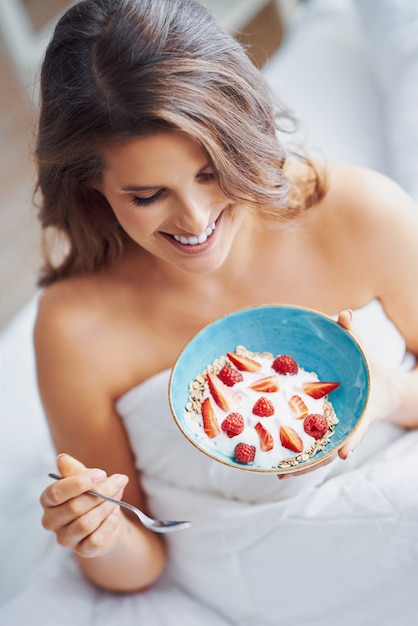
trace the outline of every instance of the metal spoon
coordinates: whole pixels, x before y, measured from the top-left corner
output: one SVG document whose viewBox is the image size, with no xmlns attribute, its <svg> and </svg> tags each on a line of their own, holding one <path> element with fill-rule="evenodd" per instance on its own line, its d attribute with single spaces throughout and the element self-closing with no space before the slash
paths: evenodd
<svg viewBox="0 0 418 626">
<path fill-rule="evenodd" d="M 134 513 L 139 519 L 143 525 L 152 531 L 159 533 L 168 533 L 180 530 L 185 529 L 191 526 L 191 522 L 187 521 L 165 521 L 154 519 L 148 516 L 138 508 L 126 502 L 117 500 L 105 495 L 89 490 L 84 493 L 109 501 L 127 509 Z M 54 473 L 49 473 L 48 476 L 56 480 L 60 480 L 64 477 Z"/>
</svg>

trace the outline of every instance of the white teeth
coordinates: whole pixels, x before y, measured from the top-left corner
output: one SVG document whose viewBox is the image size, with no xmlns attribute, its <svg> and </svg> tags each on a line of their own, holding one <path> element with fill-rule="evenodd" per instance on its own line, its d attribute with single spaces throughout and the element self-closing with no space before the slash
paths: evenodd
<svg viewBox="0 0 418 626">
<path fill-rule="evenodd" d="M 214 222 L 212 225 L 208 226 L 202 234 L 198 236 L 193 236 L 188 238 L 184 236 L 173 235 L 174 239 L 179 242 L 185 245 L 194 245 L 204 243 L 207 239 L 212 233 L 215 229 L 216 225 Z"/>
</svg>

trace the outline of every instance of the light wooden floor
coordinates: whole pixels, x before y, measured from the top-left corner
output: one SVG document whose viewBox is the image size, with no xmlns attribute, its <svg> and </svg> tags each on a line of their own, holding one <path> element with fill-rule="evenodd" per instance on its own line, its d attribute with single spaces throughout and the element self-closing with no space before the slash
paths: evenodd
<svg viewBox="0 0 418 626">
<path fill-rule="evenodd" d="M 23 89 L 8 58 L 4 47 L 0 39 L 0 236 L 0 328 L 4 327 L 14 315 L 37 291 L 36 278 L 41 261 L 40 246 L 40 232 L 37 222 L 36 209 L 32 201 L 35 173 L 31 156 L 33 148 L 35 114 L 29 102 L 29 98 Z M 262 44 L 257 47 L 264 60 L 278 46 L 280 35 L 271 12 L 267 11 L 257 23 L 252 25 L 251 29 L 262 33 Z M 29 8 L 36 28 L 40 27 L 53 15 L 55 10 L 64 7 L 67 0 L 25 0 Z M 257 62 L 259 57 L 256 53 L 252 56 Z"/>
</svg>

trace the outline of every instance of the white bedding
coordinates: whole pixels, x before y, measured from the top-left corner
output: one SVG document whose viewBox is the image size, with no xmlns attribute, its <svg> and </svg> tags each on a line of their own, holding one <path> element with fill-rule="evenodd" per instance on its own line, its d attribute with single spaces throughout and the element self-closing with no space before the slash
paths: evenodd
<svg viewBox="0 0 418 626">
<path fill-rule="evenodd" d="M 83 580 L 70 554 L 56 545 L 53 535 L 41 529 L 38 496 L 54 464 L 54 454 L 36 390 L 31 336 L 36 307 L 33 300 L 1 336 L 1 353 L 3 357 L 0 476 L 1 519 L 0 536 L 1 571 L 0 592 L 0 624 L 19 626 L 29 623 L 56 626 L 134 625 L 159 626 L 226 626 L 233 623 L 250 626 L 279 626 L 293 620 L 300 626 L 353 626 L 391 626 L 400 620 L 413 623 L 418 609 L 416 586 L 418 579 L 418 431 L 407 434 L 390 424 L 375 432 L 366 447 L 362 445 L 349 461 L 280 484 L 274 476 L 261 476 L 239 471 L 231 481 L 222 475 L 225 467 L 208 459 L 182 438 L 170 417 L 163 392 L 168 372 L 163 372 L 121 398 L 117 407 L 125 420 L 139 461 L 152 469 L 144 482 L 145 489 L 155 494 L 150 503 L 157 515 L 169 517 L 179 505 L 183 516 L 194 519 L 193 534 L 186 530 L 171 541 L 172 560 L 167 574 L 149 591 L 124 597 L 99 591 Z M 355 321 L 369 346 L 384 361 L 403 361 L 404 341 L 388 324 L 376 302 L 355 313 Z M 218 568 L 231 568 L 231 576 L 246 579 L 245 588 L 219 588 L 213 609 L 212 595 L 204 596 L 209 585 L 215 587 L 208 560 Z M 163 448 L 164 439 L 175 436 L 182 451 L 174 460 L 168 455 L 156 463 L 154 450 Z M 138 410 L 139 405 L 148 416 L 150 403 L 158 418 L 144 451 L 140 447 L 149 426 Z M 243 613 L 235 623 L 228 618 L 237 592 Z M 199 488 L 212 494 L 189 493 L 180 486 L 191 479 L 199 481 Z M 247 590 L 259 585 L 260 575 L 268 574 L 261 586 L 266 595 L 247 596 Z M 172 464 L 172 483 L 167 485 L 161 477 L 168 474 L 166 464 Z M 284 566 L 291 585 L 278 584 Z M 285 590 L 278 613 L 275 591 Z M 316 597 L 323 598 L 316 607 Z M 302 588 L 303 602 L 298 601 Z"/>
<path fill-rule="evenodd" d="M 141 594 L 121 596 L 101 592 L 82 579 L 70 554 L 58 547 L 53 536 L 41 529 L 39 495 L 55 465 L 55 457 L 36 388 L 32 342 L 32 330 L 37 301 L 32 301 L 2 333 L 0 347 L 1 368 L 0 395 L 0 624 L 7 626 L 37 625 L 124 626 L 222 626 L 233 623 L 174 584 L 172 568 L 153 589 Z M 281 510 L 284 533 L 289 533 L 283 547 L 290 550 L 292 524 L 304 525 L 306 538 L 314 534 L 318 541 L 335 542 L 343 527 L 348 545 L 333 545 L 333 562 L 321 561 L 321 549 L 312 550 L 307 568 L 315 582 L 311 589 L 297 589 L 298 569 L 293 569 L 295 598 L 288 597 L 283 612 L 266 621 L 254 614 L 245 613 L 239 623 L 248 626 L 280 625 L 289 621 L 297 626 L 386 626 L 406 622 L 415 623 L 418 610 L 417 588 L 418 578 L 418 432 L 404 434 L 390 427 L 381 437 L 394 440 L 383 456 L 365 469 L 360 467 L 361 453 L 352 456 L 352 471 L 346 475 L 337 473 L 316 489 L 306 509 L 306 500 L 295 498 Z M 333 11 L 340 3 L 316 2 L 310 18 L 304 17 L 289 40 L 265 70 L 274 87 L 283 92 L 305 121 L 312 143 L 333 159 L 359 163 L 387 172 L 388 166 L 384 158 L 381 115 L 373 113 L 379 109 L 379 94 L 370 78 L 371 69 L 362 40 L 358 37 L 356 16 Z M 337 577 L 342 594 L 327 604 L 329 611 L 312 608 L 318 600 L 313 593 L 321 589 L 325 595 Z M 264 534 L 272 532 L 275 515 L 266 504 Z M 308 57 L 318 73 L 323 95 L 308 79 L 312 75 L 307 62 Z M 165 504 L 156 500 L 156 512 L 163 514 Z M 225 520 L 233 519 L 235 508 L 232 504 Z M 295 607 L 293 617 L 289 612 L 291 598 Z M 291 480 L 281 488 L 292 490 Z M 189 559 L 199 557 L 194 551 Z"/>
</svg>

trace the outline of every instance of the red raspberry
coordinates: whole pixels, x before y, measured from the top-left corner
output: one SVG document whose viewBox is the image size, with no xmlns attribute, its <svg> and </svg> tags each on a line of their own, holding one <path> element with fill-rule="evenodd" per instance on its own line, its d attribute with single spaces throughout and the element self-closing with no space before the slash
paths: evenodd
<svg viewBox="0 0 418 626">
<path fill-rule="evenodd" d="M 272 364 L 272 368 L 279 374 L 287 374 L 294 375 L 298 373 L 298 365 L 292 357 L 288 355 L 281 355 L 276 357 Z"/>
<path fill-rule="evenodd" d="M 266 417 L 270 416 L 274 414 L 274 407 L 271 401 L 265 397 L 260 397 L 253 406 L 252 413 L 260 417 Z"/>
<path fill-rule="evenodd" d="M 231 387 L 238 382 L 243 381 L 243 376 L 241 372 L 229 366 L 225 366 L 219 371 L 218 376 L 223 383 L 228 386 Z"/>
<path fill-rule="evenodd" d="M 239 413 L 235 412 L 228 415 L 223 421 L 221 425 L 221 429 L 225 432 L 228 437 L 231 438 L 241 433 L 244 429 L 244 417 Z"/>
<path fill-rule="evenodd" d="M 240 463 L 247 464 L 251 463 L 255 457 L 256 450 L 255 446 L 243 443 L 239 443 L 235 448 L 234 455 L 235 460 Z"/>
<path fill-rule="evenodd" d="M 320 439 L 324 436 L 328 429 L 328 424 L 326 419 L 323 415 L 319 414 L 309 414 L 304 420 L 304 424 L 303 422 L 305 432 L 316 439 Z"/>
</svg>

